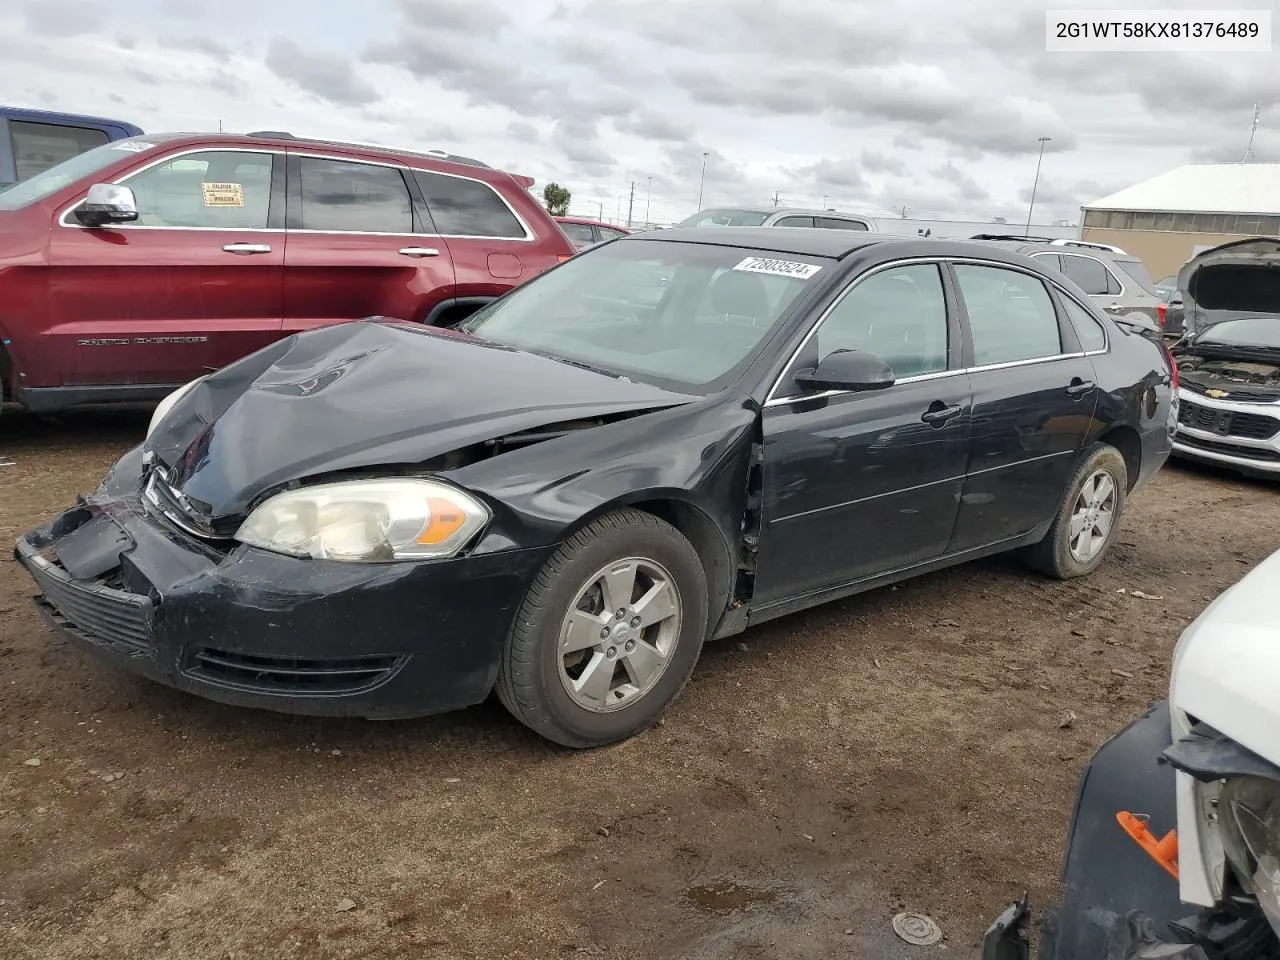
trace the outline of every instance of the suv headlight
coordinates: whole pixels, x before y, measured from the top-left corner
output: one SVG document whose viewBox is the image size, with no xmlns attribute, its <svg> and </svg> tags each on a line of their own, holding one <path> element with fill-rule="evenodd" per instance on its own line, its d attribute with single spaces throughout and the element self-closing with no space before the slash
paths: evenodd
<svg viewBox="0 0 1280 960">
<path fill-rule="evenodd" d="M 1222 788 L 1219 803 L 1220 818 L 1223 825 L 1223 844 L 1228 859 L 1246 891 L 1256 895 L 1260 907 L 1275 930 L 1280 934 L 1280 782 L 1254 777 L 1239 777 L 1228 780 Z"/>
<path fill-rule="evenodd" d="M 205 379 L 201 377 L 186 384 L 164 397 L 158 404 L 150 420 L 146 436 L 150 437 L 155 430 L 167 416 L 178 402 Z"/>
<path fill-rule="evenodd" d="M 235 536 L 240 542 L 286 555 L 351 562 L 383 562 L 402 560 L 447 558 L 458 554 L 487 524 L 491 516 L 488 506 L 453 486 L 426 479 L 399 478 L 393 479 L 356 480 L 309 486 L 275 495 L 258 506 L 243 523 Z"/>
</svg>

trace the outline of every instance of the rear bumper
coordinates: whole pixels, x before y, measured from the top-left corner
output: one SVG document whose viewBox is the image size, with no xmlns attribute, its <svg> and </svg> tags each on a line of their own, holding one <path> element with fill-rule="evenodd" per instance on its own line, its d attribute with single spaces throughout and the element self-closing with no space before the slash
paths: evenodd
<svg viewBox="0 0 1280 960">
<path fill-rule="evenodd" d="M 224 554 L 151 518 L 136 500 L 120 500 L 76 509 L 18 540 L 14 554 L 40 588 L 34 602 L 49 622 L 72 642 L 130 672 L 212 700 L 291 713 L 391 718 L 429 715 L 481 702 L 491 691 L 504 638 L 513 614 L 546 550 L 521 550 L 444 562 L 363 565 L 298 560 L 239 545 Z"/>
</svg>

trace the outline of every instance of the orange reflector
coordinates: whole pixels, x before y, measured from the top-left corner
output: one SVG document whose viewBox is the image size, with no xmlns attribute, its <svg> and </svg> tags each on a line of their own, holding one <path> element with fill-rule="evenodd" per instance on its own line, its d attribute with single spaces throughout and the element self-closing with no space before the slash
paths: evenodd
<svg viewBox="0 0 1280 960">
<path fill-rule="evenodd" d="M 1135 842 L 1158 864 L 1176 880 L 1179 875 L 1177 830 L 1170 830 L 1164 837 L 1157 839 L 1150 830 L 1145 817 L 1120 810 L 1116 815 L 1117 820 L 1124 831 Z"/>
<path fill-rule="evenodd" d="M 572 255 L 565 255 L 557 255 L 557 259 L 560 264 L 572 258 Z"/>
<path fill-rule="evenodd" d="M 430 518 L 426 527 L 417 539 L 417 543 L 424 545 L 437 545 L 445 541 L 465 523 L 465 514 L 460 508 L 446 499 L 433 498 L 428 500 Z"/>
</svg>

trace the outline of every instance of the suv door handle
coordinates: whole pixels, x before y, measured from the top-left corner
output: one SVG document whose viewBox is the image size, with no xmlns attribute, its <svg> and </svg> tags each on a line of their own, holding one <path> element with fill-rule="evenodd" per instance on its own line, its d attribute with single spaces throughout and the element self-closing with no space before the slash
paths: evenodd
<svg viewBox="0 0 1280 960">
<path fill-rule="evenodd" d="M 948 421 L 961 413 L 963 408 L 959 405 L 945 405 L 940 401 L 934 401 L 925 413 L 921 414 L 921 421 L 935 427 L 940 427 Z"/>
<path fill-rule="evenodd" d="M 234 254 L 241 255 L 248 255 L 270 253 L 272 249 L 269 244 L 260 244 L 240 242 L 226 244 L 222 247 L 223 251 Z"/>
<path fill-rule="evenodd" d="M 411 246 L 400 248 L 398 252 L 401 255 L 413 257 L 434 257 L 440 255 L 439 249 L 435 248 Z"/>
<path fill-rule="evenodd" d="M 1072 379 L 1071 384 L 1065 389 L 1069 396 L 1079 398 L 1086 394 L 1095 388 L 1095 383 L 1091 381 L 1085 381 L 1077 377 Z"/>
</svg>

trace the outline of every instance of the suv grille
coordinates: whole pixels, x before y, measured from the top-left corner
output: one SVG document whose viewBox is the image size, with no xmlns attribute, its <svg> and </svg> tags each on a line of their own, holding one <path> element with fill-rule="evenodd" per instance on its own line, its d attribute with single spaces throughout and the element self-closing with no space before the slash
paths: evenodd
<svg viewBox="0 0 1280 960">
<path fill-rule="evenodd" d="M 376 656 L 342 659 L 309 659 L 265 657 L 207 648 L 195 654 L 194 661 L 186 672 L 193 677 L 229 686 L 268 693 L 333 694 L 353 693 L 377 685 L 389 677 L 403 661 L 397 656 Z"/>
<path fill-rule="evenodd" d="M 1271 416 L 1215 409 L 1184 400 L 1179 404 L 1179 422 L 1186 426 L 1215 433 L 1224 436 L 1266 441 L 1280 432 L 1280 419 Z"/>
</svg>

